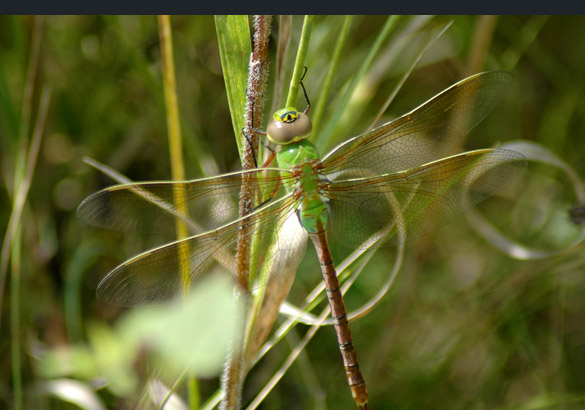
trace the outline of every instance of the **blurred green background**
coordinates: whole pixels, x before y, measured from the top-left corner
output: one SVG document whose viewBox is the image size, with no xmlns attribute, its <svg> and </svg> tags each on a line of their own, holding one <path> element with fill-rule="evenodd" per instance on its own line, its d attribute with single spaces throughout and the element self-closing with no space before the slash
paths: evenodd
<svg viewBox="0 0 585 410">
<path fill-rule="evenodd" d="M 141 243 L 131 237 L 86 226 L 74 214 L 82 198 L 114 182 L 83 162 L 85 154 L 138 181 L 170 179 L 170 171 L 157 20 L 152 16 L 0 16 L 0 163 L 2 170 L 0 225 L 5 233 L 12 209 L 15 182 L 32 133 L 43 86 L 51 86 L 52 95 L 38 159 L 21 219 L 19 323 L 14 321 L 14 260 L 5 283 L 0 329 L 0 408 L 13 408 L 19 399 L 15 396 L 11 330 L 21 349 L 23 408 L 67 409 L 76 407 L 42 391 L 51 380 L 77 379 L 107 408 L 136 408 L 143 385 L 131 390 L 104 388 L 95 377 L 100 371 L 52 375 L 39 364 L 46 351 L 84 345 L 92 328 L 114 323 L 122 309 L 105 305 L 95 299 L 95 288 L 105 273 L 141 250 Z M 580 230 L 569 221 L 568 210 L 578 203 L 568 179 L 553 166 L 531 163 L 524 177 L 500 195 L 479 207 L 508 236 L 530 246 L 564 252 L 542 260 L 515 260 L 473 231 L 464 217 L 407 246 L 405 262 L 391 291 L 371 314 L 350 324 L 374 409 L 579 409 L 585 407 L 585 253 L 568 247 Z M 404 16 L 399 19 L 359 84 L 333 134 L 335 144 L 366 129 L 418 53 L 451 19 L 454 23 L 430 49 L 383 116 L 384 122 L 403 114 L 456 81 L 481 70 L 506 69 L 516 74 L 516 84 L 496 109 L 467 138 L 465 148 L 483 148 L 518 138 L 539 143 L 568 163 L 578 175 L 585 175 L 585 16 L 545 16 Z M 187 177 L 198 178 L 241 169 L 228 107 L 213 16 L 181 16 L 172 18 L 175 61 Z M 320 330 L 301 357 L 260 407 L 268 409 L 353 408 L 331 327 Z M 323 120 L 324 127 L 387 19 L 383 16 L 355 16 Z M 318 16 L 307 55 L 306 89 L 314 105 L 343 20 L 341 16 Z M 391 268 L 396 250 L 381 249 L 346 298 L 351 310 L 375 294 Z M 247 403 L 271 376 L 306 329 L 300 325 L 253 369 L 246 382 L 243 403 Z M 321 278 L 313 250 L 308 249 L 290 298 L 297 303 Z M 38 71 L 32 83 L 26 80 L 36 32 L 39 36 Z M 130 370 L 141 382 L 155 368 L 135 359 Z M 218 388 L 218 378 L 206 377 L 200 386 L 203 401 Z M 292 18 L 291 55 L 296 49 L 303 18 Z M 270 59 L 274 71 L 279 22 L 275 17 Z M 266 114 L 269 110 L 275 81 L 272 75 Z M 30 115 L 23 114 L 30 101 Z M 293 55 L 284 64 L 292 66 Z"/>
</svg>

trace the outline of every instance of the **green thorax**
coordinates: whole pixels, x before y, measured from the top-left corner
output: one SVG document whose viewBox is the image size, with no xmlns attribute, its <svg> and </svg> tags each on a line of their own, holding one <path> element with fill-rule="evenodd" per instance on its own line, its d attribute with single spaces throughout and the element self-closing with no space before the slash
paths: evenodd
<svg viewBox="0 0 585 410">
<path fill-rule="evenodd" d="M 320 157 L 315 146 L 310 142 L 306 140 L 303 140 L 282 146 L 276 157 L 279 168 L 291 169 L 297 177 L 284 185 L 288 191 L 292 191 L 299 196 L 301 201 L 300 208 L 298 212 L 300 223 L 309 234 L 314 234 L 319 233 L 327 228 L 327 206 L 326 199 L 320 194 L 320 188 L 323 178 L 318 172 L 316 165 L 319 164 Z"/>
<path fill-rule="evenodd" d="M 276 154 L 277 163 L 280 168 L 286 168 L 286 169 L 295 167 L 306 162 L 311 162 L 320 159 L 320 156 L 315 146 L 309 140 L 302 140 L 300 141 L 291 143 L 286 145 L 282 145 L 280 151 Z"/>
</svg>

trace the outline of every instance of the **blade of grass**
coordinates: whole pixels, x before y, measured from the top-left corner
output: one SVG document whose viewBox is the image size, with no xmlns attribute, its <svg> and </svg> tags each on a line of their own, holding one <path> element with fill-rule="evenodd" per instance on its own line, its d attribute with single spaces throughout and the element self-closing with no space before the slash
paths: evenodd
<svg viewBox="0 0 585 410">
<path fill-rule="evenodd" d="M 215 19 L 220 55 L 234 132 L 243 168 L 248 169 L 253 167 L 254 147 L 250 147 L 243 135 L 244 128 L 250 138 L 254 122 L 250 115 L 253 110 L 247 108 L 253 104 L 246 99 L 252 94 L 256 96 L 255 89 L 250 89 L 247 82 L 251 51 L 249 26 L 247 16 L 216 16 Z M 246 245 L 238 240 L 238 266 L 237 282 L 244 289 L 248 289 L 248 281 L 244 274 L 247 276 L 249 272 L 249 262 L 239 258 L 249 258 L 241 247 Z M 250 212 L 251 195 L 243 182 L 240 204 L 240 216 Z M 255 111 L 261 111 L 258 106 L 259 102 L 254 107 Z M 251 117 L 247 121 L 246 116 Z"/>
<path fill-rule="evenodd" d="M 26 140 L 30 126 L 30 115 L 32 104 L 32 98 L 36 76 L 38 69 L 38 63 L 40 51 L 40 43 L 42 36 L 43 18 L 36 15 L 35 20 L 32 40 L 31 51 L 29 58 L 25 85 L 19 136 L 21 142 L 20 146 L 22 150 L 18 152 L 16 163 L 21 159 L 21 164 L 24 164 L 24 151 L 26 144 Z M 0 306 L 2 306 L 4 286 L 8 267 L 9 255 L 9 251 L 12 244 L 14 231 L 19 221 L 26 196 L 30 187 L 30 180 L 28 186 L 22 183 L 23 174 L 17 171 L 23 168 L 16 166 L 15 179 L 14 186 L 22 188 L 26 192 L 19 192 L 19 188 L 15 188 L 13 200 L 13 207 L 9 222 L 0 254 Z M 34 153 L 35 144 L 35 140 L 33 136 L 33 142 L 30 147 L 29 156 L 26 164 L 32 167 L 24 177 L 26 182 L 26 177 L 32 178 L 32 174 L 38 153 L 38 145 Z M 38 143 L 40 146 L 40 135 Z"/>
<path fill-rule="evenodd" d="M 163 83 L 166 111 L 172 179 L 176 181 L 185 180 L 185 172 L 180 123 L 180 118 L 176 88 L 176 80 L 171 25 L 170 18 L 167 14 L 158 16 L 159 35 L 161 47 L 163 74 Z M 182 281 L 183 297 L 187 297 L 191 287 L 190 271 L 188 261 L 181 260 L 179 266 Z M 183 185 L 175 185 L 173 189 L 173 195 L 177 212 L 187 216 L 187 202 L 184 197 L 184 190 L 180 189 Z M 199 405 L 199 398 L 197 381 L 194 376 L 189 376 L 188 380 L 189 404 L 191 409 L 197 409 Z M 176 235 L 178 240 L 188 237 L 188 230 L 182 219 L 176 218 Z M 179 246 L 179 253 L 185 255 L 190 253 L 189 244 L 182 241 Z"/>
<path fill-rule="evenodd" d="M 13 405 L 15 410 L 21 410 L 23 406 L 22 377 L 22 356 L 21 345 L 22 341 L 20 329 L 21 324 L 20 309 L 21 281 L 21 264 L 20 266 L 22 245 L 22 225 L 19 224 L 14 233 L 14 240 L 11 249 L 11 278 L 10 319 L 11 341 L 11 363 L 13 392 Z"/>
<path fill-rule="evenodd" d="M 185 174 L 182 147 L 179 109 L 176 91 L 176 81 L 171 26 L 170 17 L 167 15 L 158 16 L 159 30 L 163 68 L 163 83 L 166 108 L 166 115 L 167 123 L 172 176 L 173 180 L 185 180 Z"/>
<path fill-rule="evenodd" d="M 247 82 L 249 57 L 252 50 L 250 42 L 250 31 L 247 16 L 236 16 L 227 15 L 223 16 L 215 16 L 216 31 L 217 35 L 221 62 L 232 123 L 240 156 L 243 159 L 244 140 L 240 137 L 242 128 L 244 127 L 244 115 L 246 103 L 246 90 Z"/>
<path fill-rule="evenodd" d="M 340 102 L 335 112 L 324 129 L 319 136 L 319 140 L 315 142 L 317 143 L 318 150 L 323 151 L 330 143 L 331 138 L 336 127 L 344 113 L 346 107 L 350 99 L 352 94 L 370 66 L 375 56 L 376 56 L 382 45 L 396 24 L 400 16 L 390 16 L 376 38 L 371 48 L 345 93 Z"/>
<path fill-rule="evenodd" d="M 97 240 L 90 240 L 92 241 L 82 242 L 74 251 L 65 269 L 65 275 L 63 295 L 64 320 L 68 339 L 71 344 L 80 343 L 84 342 L 84 328 L 82 299 L 83 279 L 89 265 L 103 254 L 104 250 L 103 244 Z"/>
<path fill-rule="evenodd" d="M 468 76 L 483 70 L 488 54 L 494 31 L 498 20 L 498 16 L 490 15 L 479 16 L 473 35 L 472 45 L 470 48 L 470 53 L 468 59 L 465 75 Z"/>
<path fill-rule="evenodd" d="M 23 409 L 21 335 L 20 330 L 21 324 L 20 309 L 22 232 L 21 215 L 30 188 L 44 130 L 45 122 L 50 100 L 50 90 L 46 87 L 43 91 L 34 131 L 27 156 L 22 149 L 18 151 L 15 169 L 15 186 L 12 209 L 2 248 L 0 259 L 0 305 L 2 307 L 3 291 L 9 259 L 12 261 L 11 268 L 10 329 L 11 333 L 11 366 L 13 390 L 13 405 L 15 410 Z M 30 120 L 35 81 L 37 75 L 43 24 L 43 18 L 37 16 L 34 21 L 31 51 L 29 59 L 24 94 L 19 137 L 20 147 L 25 148 L 30 127 Z"/>
<path fill-rule="evenodd" d="M 11 291 L 11 352 L 14 392 L 14 405 L 17 410 L 22 408 L 22 378 L 20 341 L 20 267 L 21 245 L 20 241 L 21 235 L 21 215 L 29 191 L 44 130 L 51 92 L 46 86 L 41 97 L 41 102 L 33 135 L 23 172 L 18 179 L 19 184 L 15 194 L 12 211 L 2 250 L 10 253 L 12 262 L 11 267 L 12 284 Z M 5 261 L 8 263 L 8 256 Z"/>
<path fill-rule="evenodd" d="M 329 307 L 325 307 L 318 317 L 318 323 L 312 326 L 307 332 L 301 341 L 293 351 L 289 355 L 285 361 L 281 366 L 252 401 L 246 409 L 247 410 L 252 410 L 258 407 L 286 372 L 292 365 L 310 341 L 315 335 L 317 331 L 320 327 L 320 323 L 326 320 L 330 313 Z"/>
<path fill-rule="evenodd" d="M 347 38 L 350 31 L 353 16 L 345 16 L 342 28 L 337 41 L 333 54 L 331 62 L 317 101 L 316 108 L 312 115 L 313 131 L 313 136 L 318 134 L 318 127 L 321 121 L 334 77 L 341 59 L 343 49 L 346 43 Z"/>
<path fill-rule="evenodd" d="M 409 67 L 405 72 L 391 94 L 382 106 L 378 112 L 378 113 L 368 128 L 368 130 L 373 128 L 379 120 L 396 96 L 403 86 L 406 81 L 410 76 L 414 69 L 418 64 L 426 53 L 445 32 L 452 24 L 454 22 L 450 21 L 430 40 L 416 57 L 412 63 Z"/>
<path fill-rule="evenodd" d="M 558 250 L 547 250 L 526 246 L 509 238 L 498 230 L 477 210 L 471 208 L 465 215 L 470 222 L 470 226 L 490 243 L 511 257 L 520 260 L 536 260 L 549 258 L 565 254 L 572 250 L 581 248 L 585 238 L 585 231 L 581 231 L 573 240 L 571 244 Z M 503 149 L 509 149 L 523 154 L 528 160 L 543 163 L 549 166 L 557 168 L 564 173 L 571 184 L 575 197 L 579 203 L 585 203 L 585 183 L 573 168 L 547 148 L 537 143 L 525 141 L 511 141 L 499 146 Z"/>
<path fill-rule="evenodd" d="M 176 181 L 180 181 L 185 179 L 184 163 L 182 147 L 178 101 L 176 91 L 176 80 L 174 62 L 170 17 L 167 15 L 158 16 L 160 42 L 161 46 L 163 74 L 163 84 L 166 107 L 166 114 L 172 179 Z M 184 294 L 186 294 L 190 288 L 190 276 L 189 267 L 182 260 L 180 266 Z M 174 191 L 174 199 L 177 211 L 184 215 L 187 215 L 186 202 L 181 193 L 182 191 L 178 189 Z M 182 239 L 188 236 L 187 228 L 181 219 L 176 218 L 176 229 L 177 239 Z M 188 254 L 189 249 L 183 247 L 187 244 L 181 244 L 180 254 Z"/>
</svg>

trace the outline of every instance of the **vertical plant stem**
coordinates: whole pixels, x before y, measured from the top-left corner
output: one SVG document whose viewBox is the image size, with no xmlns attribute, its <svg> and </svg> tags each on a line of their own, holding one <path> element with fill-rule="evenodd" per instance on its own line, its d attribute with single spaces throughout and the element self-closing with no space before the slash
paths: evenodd
<svg viewBox="0 0 585 410">
<path fill-rule="evenodd" d="M 243 169 L 249 169 L 258 166 L 255 152 L 258 152 L 259 140 L 258 135 L 253 131 L 257 124 L 261 124 L 267 76 L 267 70 L 268 44 L 271 26 L 271 16 L 254 16 L 254 44 L 252 53 L 250 57 L 247 92 L 244 133 L 247 138 L 244 142 L 242 162 Z M 224 396 L 221 405 L 222 409 L 230 410 L 240 408 L 241 393 L 246 370 L 245 365 L 245 355 L 243 349 L 245 338 L 242 345 L 232 347 L 222 379 L 222 385 Z M 240 230 L 237 246 L 237 262 L 238 266 L 237 277 L 236 297 L 242 297 L 242 293 L 247 294 L 249 285 L 251 240 L 248 229 L 244 227 Z M 250 182 L 257 176 L 245 173 L 242 177 L 242 186 L 239 212 L 240 216 L 244 216 L 253 211 L 255 193 Z M 238 331 L 245 333 L 245 323 L 242 322 L 241 327 Z"/>
<path fill-rule="evenodd" d="M 14 389 L 14 409 L 22 409 L 22 383 L 20 325 L 20 283 L 21 231 L 21 215 L 30 188 L 44 129 L 51 93 L 47 86 L 43 92 L 33 135 L 22 174 L 16 178 L 19 183 L 16 189 L 12 210 L 5 240 L 9 245 L 11 260 L 11 337 L 12 373 Z"/>
<path fill-rule="evenodd" d="M 160 42 L 163 67 L 163 86 L 165 99 L 171 169 L 172 179 L 176 181 L 184 180 L 185 176 L 178 103 L 176 91 L 176 82 L 173 53 L 171 27 L 169 15 L 158 16 Z M 184 196 L 183 185 L 176 184 L 173 191 L 176 210 L 186 216 L 187 212 Z M 191 278 L 190 277 L 189 267 L 185 262 L 186 259 L 182 259 L 180 265 L 183 293 L 185 294 L 189 291 Z M 187 230 L 183 221 L 179 217 L 176 220 L 176 229 L 177 239 L 181 239 L 187 237 Z M 188 253 L 189 250 L 186 244 L 181 244 L 179 253 L 183 255 Z"/>
<path fill-rule="evenodd" d="M 472 75 L 472 74 L 482 70 L 488 55 L 489 49 L 495 28 L 498 20 L 498 16 L 490 15 L 486 15 L 482 16 L 479 16 L 475 29 L 466 68 L 466 76 Z"/>
<path fill-rule="evenodd" d="M 167 15 L 158 16 L 159 30 L 163 68 L 164 92 L 166 107 L 166 115 L 168 131 L 172 178 L 175 180 L 183 180 L 185 177 L 180 124 L 178 101 L 176 91 L 176 80 L 174 62 L 170 17 Z"/>
<path fill-rule="evenodd" d="M 31 50 L 27 66 L 27 72 L 22 107 L 22 111 L 19 134 L 20 145 L 19 146 L 20 150 L 16 156 L 16 164 L 18 165 L 20 159 L 24 160 L 26 145 L 30 127 L 30 117 L 35 80 L 37 76 L 43 25 L 43 16 L 35 16 L 31 42 Z M 4 239 L 0 253 L 0 306 L 3 305 L 4 286 L 8 269 L 8 264 L 13 237 L 22 209 L 18 210 L 15 201 L 8 226 L 5 233 Z M 22 176 L 18 171 L 18 166 L 15 166 L 15 179 L 14 187 L 20 187 L 22 180 L 17 179 Z M 15 188 L 13 199 L 18 201 L 18 189 Z"/>
<path fill-rule="evenodd" d="M 342 55 L 342 52 L 346 42 L 350 29 L 353 16 L 345 16 L 342 29 L 337 41 L 329 68 L 328 68 L 326 76 L 317 101 L 316 108 L 312 115 L 313 131 L 313 135 L 317 134 L 318 127 L 322 118 L 333 80 Z"/>
<path fill-rule="evenodd" d="M 199 385 L 195 377 L 188 377 L 187 382 L 188 393 L 189 403 L 189 409 L 200 409 L 200 392 Z"/>
<path fill-rule="evenodd" d="M 259 136 L 252 130 L 261 125 L 264 106 L 264 98 L 268 74 L 268 53 L 269 39 L 271 27 L 272 17 L 267 15 L 254 16 L 254 43 L 249 65 L 249 70 L 247 86 L 247 94 L 245 116 L 245 130 L 249 140 L 244 151 L 244 157 L 242 160 L 243 169 L 248 169 L 257 166 L 254 162 L 254 154 L 257 150 L 259 145 Z"/>
<path fill-rule="evenodd" d="M 371 64 L 384 42 L 399 20 L 399 16 L 389 16 L 376 38 L 367 55 L 361 64 L 359 69 L 353 78 L 345 93 L 341 99 L 335 112 L 328 122 L 330 125 L 326 126 L 325 129 L 320 132 L 318 141 L 316 141 L 318 149 L 322 151 L 330 144 L 330 140 L 334 131 L 341 123 L 341 119 L 344 115 L 344 111 L 352 95 L 362 78 L 369 68 Z"/>
<path fill-rule="evenodd" d="M 184 159 L 183 155 L 179 108 L 176 87 L 176 79 L 174 63 L 171 23 L 169 15 L 162 15 L 158 17 L 163 73 L 163 84 L 165 100 L 172 179 L 176 181 L 185 180 Z M 191 287 L 191 279 L 188 258 L 181 258 L 179 262 L 179 268 L 181 276 L 183 296 L 186 297 Z M 174 205 L 179 213 L 187 216 L 187 207 L 182 184 L 175 184 L 173 188 Z M 194 410 L 199 407 L 199 398 L 196 377 L 188 376 L 189 407 Z M 177 240 L 188 237 L 187 227 L 181 218 L 176 218 L 175 224 Z M 188 255 L 190 251 L 188 243 L 182 241 L 179 245 L 179 255 Z"/>
<path fill-rule="evenodd" d="M 38 129 L 31 143 L 28 155 L 25 162 L 25 150 L 30 127 L 30 121 L 35 80 L 38 70 L 38 64 L 42 34 L 43 18 L 36 16 L 34 22 L 31 43 L 31 47 L 25 84 L 19 137 L 20 145 L 20 150 L 17 155 L 15 169 L 15 186 L 12 211 L 4 239 L 0 258 L 1 262 L 0 275 L 0 307 L 2 304 L 4 285 L 7 272 L 9 258 L 12 262 L 11 267 L 10 329 L 11 337 L 11 366 L 13 390 L 13 409 L 18 410 L 23 409 L 22 378 L 21 329 L 20 316 L 21 270 L 22 228 L 21 221 L 22 209 L 28 193 L 39 151 L 42 132 Z M 48 98 L 47 105 L 40 108 L 38 119 L 42 118 L 42 125 L 40 129 L 44 129 L 44 122 L 48 105 Z"/>
<path fill-rule="evenodd" d="M 302 32 L 293 73 L 290 84 L 286 105 L 288 107 L 290 106 L 295 107 L 301 78 L 304 70 L 304 63 L 308 48 L 312 29 L 313 16 L 306 15 L 304 19 Z"/>
<path fill-rule="evenodd" d="M 276 57 L 275 80 L 275 84 L 271 112 L 274 112 L 283 106 L 281 101 L 286 70 L 284 66 L 288 52 L 291 38 L 292 24 L 292 15 L 283 15 L 279 17 L 279 26 L 277 50 Z"/>
<path fill-rule="evenodd" d="M 11 290 L 10 307 L 11 351 L 11 363 L 13 391 L 13 408 L 16 410 L 21 410 L 23 405 L 22 386 L 21 344 L 20 319 L 20 295 L 21 291 L 20 282 L 20 269 L 22 229 L 22 225 L 19 224 L 14 234 L 14 241 L 11 250 Z"/>
<path fill-rule="evenodd" d="M 243 150 L 242 165 L 243 169 L 250 169 L 258 166 L 256 154 L 259 146 L 259 137 L 255 131 L 256 125 L 261 125 L 264 105 L 264 98 L 268 73 L 267 64 L 269 38 L 271 26 L 271 16 L 260 15 L 254 17 L 254 46 L 250 57 L 247 87 L 247 95 L 245 113 L 245 124 L 244 128 L 245 138 Z M 238 239 L 237 257 L 238 267 L 237 280 L 243 289 L 248 290 L 250 278 L 250 236 L 247 229 L 241 229 Z M 257 176 L 249 173 L 242 176 L 242 188 L 240 196 L 239 216 L 243 217 L 253 211 L 255 193 L 251 183 Z"/>
<path fill-rule="evenodd" d="M 242 160 L 243 169 L 258 167 L 256 154 L 259 146 L 259 136 L 254 130 L 261 124 L 264 106 L 264 98 L 268 74 L 268 48 L 272 17 L 265 15 L 254 16 L 254 45 L 250 59 L 247 86 L 247 94 L 245 114 L 245 127 L 244 131 L 247 137 L 245 143 L 244 156 Z M 238 275 L 247 276 L 243 279 L 247 290 L 250 282 L 250 236 L 247 231 L 241 230 L 238 242 Z M 240 200 L 240 216 L 244 216 L 253 211 L 254 203 L 254 197 L 256 193 L 250 183 L 256 178 L 256 174 L 245 174 L 242 179 L 242 188 Z"/>
<path fill-rule="evenodd" d="M 287 98 L 287 106 L 293 105 L 297 95 L 301 77 L 303 73 L 304 63 L 308 48 L 312 26 L 312 16 L 305 16 L 299 47 L 296 55 L 295 66 L 293 73 Z M 261 311 L 262 305 L 263 292 L 259 292 L 251 311 L 249 315 L 248 325 L 244 339 L 245 347 L 243 350 L 243 354 L 242 359 L 244 359 L 242 366 L 247 365 L 246 359 L 248 355 L 248 342 L 250 342 L 254 336 L 254 332 L 257 318 Z M 254 113 L 256 116 L 256 106 L 254 106 Z M 254 76 L 250 74 L 250 78 L 254 78 Z"/>
<path fill-rule="evenodd" d="M 412 72 L 426 53 L 435 43 L 452 24 L 454 22 L 450 21 L 444 26 L 442 30 L 435 35 L 425 46 L 417 56 L 409 67 L 402 76 L 400 80 L 390 95 L 380 109 L 374 119 L 369 126 L 368 130 L 373 128 L 380 119 L 384 113 L 387 109 L 403 86 L 406 81 L 410 76 Z"/>
</svg>

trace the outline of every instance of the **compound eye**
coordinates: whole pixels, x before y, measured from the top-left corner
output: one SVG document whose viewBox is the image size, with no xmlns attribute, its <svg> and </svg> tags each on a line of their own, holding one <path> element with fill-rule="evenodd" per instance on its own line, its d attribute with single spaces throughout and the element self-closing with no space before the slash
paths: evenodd
<svg viewBox="0 0 585 410">
<path fill-rule="evenodd" d="M 305 114 L 291 107 L 287 107 L 274 113 L 273 118 L 269 124 L 267 130 L 267 135 L 269 140 L 277 144 L 287 144 L 307 138 L 310 134 L 312 130 L 312 123 L 309 117 Z"/>
<path fill-rule="evenodd" d="M 283 113 L 278 115 L 277 120 L 284 123 L 292 123 L 298 118 L 299 114 L 299 112 L 294 109 L 284 109 L 287 111 Z"/>
</svg>

